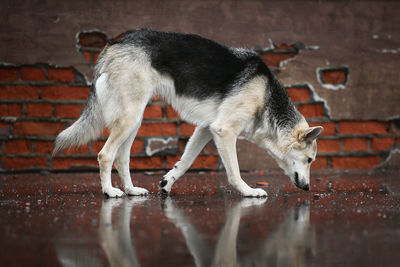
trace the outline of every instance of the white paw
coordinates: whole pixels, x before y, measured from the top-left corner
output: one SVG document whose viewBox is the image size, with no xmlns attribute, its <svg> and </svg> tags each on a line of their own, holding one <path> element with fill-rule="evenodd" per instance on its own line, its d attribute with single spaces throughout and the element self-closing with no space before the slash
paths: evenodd
<svg viewBox="0 0 400 267">
<path fill-rule="evenodd" d="M 125 192 L 127 195 L 134 196 L 146 195 L 150 192 L 147 189 L 139 187 L 126 187 L 125 190 Z"/>
<path fill-rule="evenodd" d="M 104 188 L 103 191 L 104 194 L 111 198 L 116 198 L 124 196 L 125 194 L 124 192 L 117 188 L 111 187 L 106 187 L 108 188 Z"/>
<path fill-rule="evenodd" d="M 172 186 L 174 182 L 174 180 L 173 179 L 169 179 L 165 177 L 163 177 L 159 184 L 159 192 L 162 194 L 169 194 L 169 193 L 171 190 Z"/>
<path fill-rule="evenodd" d="M 267 197 L 267 192 L 262 189 L 258 188 L 250 188 L 241 192 L 243 196 L 248 197 Z"/>
</svg>

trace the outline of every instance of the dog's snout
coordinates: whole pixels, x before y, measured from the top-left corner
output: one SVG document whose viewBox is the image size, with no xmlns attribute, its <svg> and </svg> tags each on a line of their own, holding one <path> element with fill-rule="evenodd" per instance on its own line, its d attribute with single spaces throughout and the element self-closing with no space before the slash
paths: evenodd
<svg viewBox="0 0 400 267">
<path fill-rule="evenodd" d="M 308 183 L 306 184 L 301 184 L 299 179 L 299 175 L 298 172 L 295 172 L 294 177 L 294 182 L 295 186 L 303 190 L 308 191 L 309 191 L 310 188 Z"/>
<path fill-rule="evenodd" d="M 298 187 L 300 187 L 299 180 L 299 176 L 297 172 L 295 172 L 294 181 L 295 181 L 295 185 Z"/>
</svg>

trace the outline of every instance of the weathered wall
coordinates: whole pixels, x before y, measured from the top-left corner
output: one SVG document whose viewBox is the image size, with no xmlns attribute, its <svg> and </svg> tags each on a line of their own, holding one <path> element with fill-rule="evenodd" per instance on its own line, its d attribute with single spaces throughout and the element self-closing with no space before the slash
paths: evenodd
<svg viewBox="0 0 400 267">
<path fill-rule="evenodd" d="M 0 71 L 1 167 L 6 170 L 38 167 L 55 168 L 66 168 L 83 163 L 95 164 L 96 145 L 52 159 L 48 153 L 55 134 L 75 119 L 83 107 L 88 84 L 81 74 L 91 79 L 93 62 L 99 50 L 104 44 L 88 43 L 85 48 L 77 42 L 79 33 L 96 30 L 103 32 L 105 37 L 112 38 L 129 29 L 142 27 L 195 33 L 231 46 L 256 47 L 284 84 L 290 88 L 289 92 L 310 122 L 324 124 L 327 129 L 320 143 L 320 158 L 317 168 L 368 168 L 382 164 L 398 146 L 400 103 L 399 85 L 400 53 L 400 22 L 397 12 L 400 8 L 400 3 L 393 1 L 188 1 L 181 0 L 163 1 L 89 1 L 4 1 L 0 2 L 0 62 L 17 67 L 2 67 Z M 181 147 L 187 139 L 182 128 L 189 127 L 171 113 L 170 107 L 156 100 L 147 111 L 149 123 L 173 124 L 176 128 L 170 133 L 156 133 L 147 127 L 148 134 L 140 136 L 137 145 L 141 147 L 132 156 L 145 162 L 142 168 L 164 168 L 181 153 Z M 276 168 L 275 163 L 261 150 L 240 140 L 238 148 L 241 165 L 244 169 Z M 215 157 L 215 149 L 211 147 L 203 153 L 199 168 L 218 168 L 218 161 Z M 164 150 L 150 158 L 145 150 L 158 145 L 148 138 L 161 137 L 166 142 L 169 136 L 173 137 Z M 47 142 L 48 148 L 39 154 L 36 143 Z M 36 125 L 45 131 L 30 132 Z M 53 78 L 56 72 L 64 78 Z M 52 98 L 46 98 L 46 92 L 53 94 Z M 54 66 L 67 67 L 60 70 Z M 33 165 L 26 162 L 33 161 Z"/>
</svg>

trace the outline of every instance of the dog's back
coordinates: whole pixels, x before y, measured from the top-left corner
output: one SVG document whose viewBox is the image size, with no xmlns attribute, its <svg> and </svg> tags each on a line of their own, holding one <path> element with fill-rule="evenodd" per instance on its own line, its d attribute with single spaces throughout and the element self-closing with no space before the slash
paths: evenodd
<svg viewBox="0 0 400 267">
<path fill-rule="evenodd" d="M 218 97 L 222 98 L 229 94 L 233 88 L 242 85 L 258 73 L 265 73 L 267 69 L 258 54 L 249 50 L 230 48 L 196 35 L 177 33 L 152 31 L 143 29 L 128 32 L 120 39 L 111 43 L 111 46 L 117 46 L 124 50 L 127 47 L 136 47 L 142 49 L 147 55 L 152 67 L 161 74 L 170 76 L 174 82 L 176 94 L 201 99 L 212 97 Z"/>
</svg>

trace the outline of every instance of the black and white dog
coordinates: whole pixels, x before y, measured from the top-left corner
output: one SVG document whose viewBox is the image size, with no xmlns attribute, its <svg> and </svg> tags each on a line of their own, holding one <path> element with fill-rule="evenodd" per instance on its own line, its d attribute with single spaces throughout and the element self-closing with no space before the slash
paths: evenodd
<svg viewBox="0 0 400 267">
<path fill-rule="evenodd" d="M 160 183 L 160 190 L 164 193 L 168 193 L 175 182 L 186 172 L 205 145 L 213 138 L 226 170 L 229 183 L 245 197 L 260 197 L 268 195 L 264 190 L 251 188 L 241 178 L 236 152 L 236 141 L 239 134 L 269 151 L 294 184 L 301 189 L 309 190 L 310 163 L 315 160 L 317 149 L 316 139 L 322 131 L 323 127 L 310 127 L 302 115 L 296 110 L 285 89 L 273 75 L 257 53 L 250 50 L 227 47 L 195 35 L 178 33 L 153 31 L 143 29 L 126 32 L 121 39 L 109 43 L 100 54 L 95 70 L 95 77 L 85 110 L 79 119 L 71 126 L 59 134 L 55 143 L 55 152 L 71 146 L 82 145 L 98 137 L 104 127 L 109 127 L 110 135 L 98 156 L 101 182 L 103 193 L 111 197 L 120 197 L 125 193 L 111 185 L 111 171 L 113 162 L 122 180 L 126 195 L 140 195 L 149 193 L 146 189 L 133 186 L 129 171 L 130 149 L 141 123 L 145 107 L 154 94 L 160 95 L 175 108 L 183 119 L 197 126 L 180 160 L 163 178 Z"/>
</svg>

